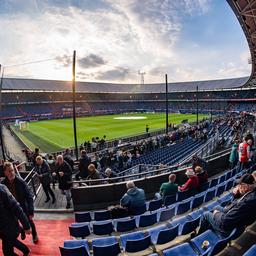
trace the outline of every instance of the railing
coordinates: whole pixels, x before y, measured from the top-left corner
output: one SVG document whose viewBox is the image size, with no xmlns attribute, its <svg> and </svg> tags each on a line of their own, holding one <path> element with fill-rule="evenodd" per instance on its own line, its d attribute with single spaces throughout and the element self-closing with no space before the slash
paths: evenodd
<svg viewBox="0 0 256 256">
<path fill-rule="evenodd" d="M 39 178 L 37 174 L 34 170 L 34 167 L 29 173 L 24 180 L 26 181 L 29 187 L 33 192 L 34 196 L 34 201 L 37 196 L 40 189 L 41 185 Z"/>
</svg>

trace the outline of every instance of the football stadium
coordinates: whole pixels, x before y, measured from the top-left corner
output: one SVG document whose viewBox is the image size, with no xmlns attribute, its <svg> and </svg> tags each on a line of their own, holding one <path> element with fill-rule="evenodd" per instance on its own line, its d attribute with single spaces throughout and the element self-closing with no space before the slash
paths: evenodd
<svg viewBox="0 0 256 256">
<path fill-rule="evenodd" d="M 0 256 L 115 256 L 119 255 L 154 256 L 256 256 L 256 149 L 255 145 L 256 123 L 256 0 L 232 0 L 220 1 L 204 0 L 156 1 L 116 0 L 72 1 L 3 0 L 0 4 L 0 23 L 4 29 L 0 33 L 1 56 L 0 61 L 0 225 Z"/>
</svg>

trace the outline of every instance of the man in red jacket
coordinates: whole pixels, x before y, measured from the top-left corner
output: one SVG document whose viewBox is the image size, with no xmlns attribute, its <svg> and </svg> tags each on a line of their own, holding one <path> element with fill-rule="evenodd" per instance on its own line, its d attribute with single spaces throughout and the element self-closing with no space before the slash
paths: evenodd
<svg viewBox="0 0 256 256">
<path fill-rule="evenodd" d="M 189 190 L 193 191 L 198 189 L 199 187 L 199 181 L 197 176 L 193 170 L 194 169 L 187 169 L 186 173 L 184 174 L 186 174 L 188 178 L 187 182 L 183 185 L 178 187 L 179 191 L 185 191 Z"/>
<path fill-rule="evenodd" d="M 250 139 L 243 139 L 245 140 L 241 143 L 240 143 L 238 148 L 239 160 L 240 170 L 247 169 L 249 167 L 250 155 L 250 148 L 252 144 L 252 140 Z"/>
</svg>

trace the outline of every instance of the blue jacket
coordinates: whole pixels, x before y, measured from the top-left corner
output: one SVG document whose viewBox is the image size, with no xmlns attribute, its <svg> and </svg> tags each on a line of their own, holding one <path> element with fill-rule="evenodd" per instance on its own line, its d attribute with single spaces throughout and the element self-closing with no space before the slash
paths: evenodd
<svg viewBox="0 0 256 256">
<path fill-rule="evenodd" d="M 20 221 L 24 229 L 27 230 L 31 227 L 28 220 L 25 214 L 19 204 L 11 194 L 7 188 L 7 187 L 1 184 L 0 185 L 0 236 L 3 236 L 10 239 L 14 239 L 18 237 L 20 229 L 19 225 L 18 220 Z"/>
<path fill-rule="evenodd" d="M 220 212 L 216 214 L 215 214 L 214 218 L 219 224 L 220 228 L 227 232 L 229 232 L 235 228 L 238 227 L 242 227 L 250 224 L 256 220 L 256 189 L 254 189 L 254 190 L 246 194 L 239 199 L 234 200 L 230 206 L 226 207 L 224 213 Z"/>
<path fill-rule="evenodd" d="M 121 199 L 120 202 L 121 206 L 128 208 L 128 211 L 131 212 L 131 213 L 137 211 L 135 210 L 145 205 L 145 201 L 146 199 L 144 190 L 136 187 L 134 188 L 129 189 Z"/>
</svg>

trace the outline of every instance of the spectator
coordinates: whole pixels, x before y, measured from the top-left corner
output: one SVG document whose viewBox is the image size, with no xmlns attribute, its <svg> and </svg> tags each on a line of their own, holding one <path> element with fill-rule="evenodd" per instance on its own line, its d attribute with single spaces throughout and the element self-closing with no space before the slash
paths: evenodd
<svg viewBox="0 0 256 256">
<path fill-rule="evenodd" d="M 74 162 L 71 155 L 71 150 L 68 148 L 66 148 L 64 153 L 63 156 L 64 160 L 69 164 L 73 172 L 74 168 Z"/>
<path fill-rule="evenodd" d="M 35 171 L 38 175 L 44 191 L 46 196 L 45 204 L 46 203 L 50 201 L 50 195 L 52 198 L 52 204 L 54 204 L 56 200 L 55 197 L 55 195 L 50 186 L 51 182 L 51 171 L 49 166 L 46 160 L 44 160 L 41 156 L 37 156 L 36 161 Z"/>
<path fill-rule="evenodd" d="M 39 148 L 35 148 L 34 152 L 32 152 L 32 158 L 31 156 L 33 165 L 34 167 L 36 164 L 36 157 L 39 156 Z"/>
<path fill-rule="evenodd" d="M 136 187 L 133 181 L 129 181 L 126 183 L 127 191 L 121 199 L 120 201 L 120 205 L 128 209 L 129 214 L 135 214 L 137 209 L 139 209 L 145 205 L 145 199 L 146 201 L 145 194 L 145 193 L 143 189 L 140 189 Z"/>
<path fill-rule="evenodd" d="M 2 240 L 2 250 L 4 256 L 18 256 L 14 251 L 14 247 L 22 251 L 24 256 L 28 256 L 30 252 L 29 248 L 27 246 L 17 239 L 19 235 L 20 229 L 19 220 L 22 225 L 23 229 L 24 229 L 26 234 L 30 234 L 31 232 L 29 222 L 25 214 L 19 204 L 4 185 L 0 184 L 0 237 Z"/>
<path fill-rule="evenodd" d="M 178 187 L 179 191 L 186 191 L 188 190 L 192 192 L 196 191 L 199 187 L 199 180 L 197 176 L 193 170 L 194 169 L 187 169 L 186 173 L 185 173 L 189 179 L 187 181 L 183 186 L 180 186 Z"/>
<path fill-rule="evenodd" d="M 57 157 L 55 169 L 53 173 L 52 174 L 53 176 L 57 176 L 59 183 L 59 189 L 62 190 L 65 195 L 67 202 L 66 208 L 69 209 L 71 206 L 71 192 L 70 190 L 71 186 L 72 174 L 72 170 L 70 166 L 64 159 L 62 155 L 58 155 Z"/>
<path fill-rule="evenodd" d="M 52 174 L 54 171 L 55 165 L 55 161 L 53 155 L 49 155 L 47 162 L 50 168 L 51 176 L 53 187 L 53 189 L 55 189 L 55 185 L 57 181 L 57 177 L 56 176 L 54 177 L 53 178 Z"/>
<path fill-rule="evenodd" d="M 199 234 L 210 228 L 214 230 L 218 233 L 223 236 L 228 236 L 231 231 L 235 228 L 243 228 L 251 223 L 256 220 L 255 210 L 256 200 L 256 189 L 254 184 L 254 180 L 253 176 L 249 174 L 245 174 L 238 180 L 237 193 L 239 198 L 235 199 L 231 204 L 226 207 L 216 207 L 213 212 L 206 212 L 202 214 L 201 220 L 201 224 L 200 228 L 198 232 Z"/>
<path fill-rule="evenodd" d="M 230 165 L 230 169 L 232 169 L 236 166 L 238 159 L 238 140 L 235 140 L 235 142 L 232 147 L 229 159 Z"/>
<path fill-rule="evenodd" d="M 174 174 L 170 174 L 169 177 L 169 182 L 164 183 L 161 185 L 159 194 L 163 197 L 163 199 L 167 196 L 175 194 L 177 191 L 178 193 L 178 184 L 175 183 L 176 179 L 176 175 Z"/>
<path fill-rule="evenodd" d="M 239 166 L 240 170 L 248 168 L 249 164 L 250 156 L 250 146 L 252 145 L 252 141 L 251 139 L 247 140 L 245 138 L 243 142 L 239 144 L 238 148 L 239 160 Z"/>
<path fill-rule="evenodd" d="M 33 242 L 36 243 L 38 242 L 38 238 L 36 229 L 35 225 L 33 221 L 34 212 L 34 208 L 33 195 L 30 190 L 26 182 L 22 179 L 17 176 L 16 176 L 13 164 L 9 162 L 5 162 L 4 165 L 4 173 L 5 177 L 1 184 L 3 184 L 8 188 L 12 195 L 17 201 L 26 215 L 29 221 L 32 231 Z M 23 229 L 21 232 L 22 236 L 22 240 L 26 239 L 25 238 L 25 233 Z"/>
<path fill-rule="evenodd" d="M 207 170 L 207 165 L 206 161 L 205 161 L 197 156 L 198 155 L 194 155 L 192 158 L 192 169 L 195 170 L 195 167 L 198 166 L 202 167 L 204 170 Z"/>
<path fill-rule="evenodd" d="M 88 174 L 89 174 L 86 179 L 89 180 L 97 180 L 101 178 L 100 175 L 99 171 L 96 169 L 94 164 L 90 164 L 88 167 L 88 172 L 89 170 Z M 89 185 L 97 185 L 101 183 L 98 181 L 94 182 L 89 183 Z"/>
<path fill-rule="evenodd" d="M 203 168 L 199 166 L 196 166 L 195 168 L 195 172 L 198 178 L 198 184 L 199 182 L 198 186 L 200 187 L 205 183 L 208 181 L 208 174 L 206 170 L 203 170 Z"/>
<path fill-rule="evenodd" d="M 116 173 L 115 173 L 109 168 L 108 167 L 105 171 L 105 175 L 107 176 L 108 182 L 109 183 L 114 183 L 118 181 L 115 180 L 109 180 L 109 179 L 117 177 Z"/>
<path fill-rule="evenodd" d="M 79 172 L 76 176 L 77 180 L 78 179 L 81 177 L 83 179 L 85 179 L 88 175 L 88 166 L 90 165 L 91 161 L 90 157 L 87 156 L 87 152 L 84 150 L 81 151 L 81 156 L 79 160 L 79 164 L 78 166 Z"/>
</svg>

